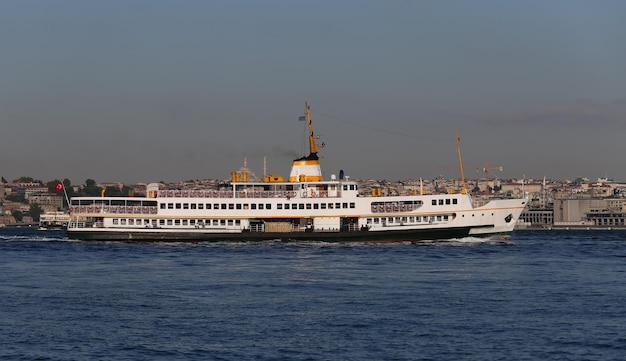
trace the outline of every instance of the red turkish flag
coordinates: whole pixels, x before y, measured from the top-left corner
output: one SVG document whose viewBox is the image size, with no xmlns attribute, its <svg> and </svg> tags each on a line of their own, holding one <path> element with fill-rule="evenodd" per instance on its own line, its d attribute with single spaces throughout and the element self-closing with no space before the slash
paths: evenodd
<svg viewBox="0 0 626 361">
<path fill-rule="evenodd" d="M 62 182 L 59 182 L 55 185 L 54 190 L 55 193 L 64 189 L 64 186 Z"/>
</svg>

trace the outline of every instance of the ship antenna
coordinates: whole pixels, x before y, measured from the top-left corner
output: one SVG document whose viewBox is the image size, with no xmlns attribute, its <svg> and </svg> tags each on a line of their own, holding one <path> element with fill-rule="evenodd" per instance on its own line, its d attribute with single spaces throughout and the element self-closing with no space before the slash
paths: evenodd
<svg viewBox="0 0 626 361">
<path fill-rule="evenodd" d="M 309 129 L 309 139 L 310 153 L 309 158 L 317 158 L 317 151 L 325 146 L 324 145 L 324 144 L 319 145 L 315 143 L 315 139 L 319 137 L 314 136 L 314 135 L 310 113 L 310 108 L 308 104 L 309 103 L 305 101 L 305 112 Z"/>
<path fill-rule="evenodd" d="M 467 192 L 465 179 L 464 175 L 464 171 L 460 147 L 460 139 L 457 131 L 456 136 L 456 142 L 458 155 L 460 168 L 461 173 L 462 185 L 463 187 L 461 192 L 462 194 L 466 194 Z"/>
</svg>

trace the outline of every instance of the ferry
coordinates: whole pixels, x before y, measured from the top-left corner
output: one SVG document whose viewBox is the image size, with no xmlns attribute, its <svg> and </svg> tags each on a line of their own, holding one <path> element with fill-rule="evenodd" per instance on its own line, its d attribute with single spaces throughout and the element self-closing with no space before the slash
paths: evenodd
<svg viewBox="0 0 626 361">
<path fill-rule="evenodd" d="M 70 220 L 70 215 L 66 213 L 59 211 L 54 211 L 52 212 L 48 212 L 41 214 L 39 222 L 39 230 L 43 230 L 62 229 L 66 228 Z"/>
<path fill-rule="evenodd" d="M 264 176 L 262 180 L 251 180 L 247 171 L 233 172 L 230 180 L 217 189 L 162 189 L 159 183 L 148 184 L 146 197 L 72 197 L 69 207 L 71 216 L 67 229 L 69 239 L 107 241 L 264 241 L 281 240 L 339 242 L 390 242 L 432 240 L 471 237 L 509 236 L 512 232 L 528 199 L 494 199 L 478 207 L 464 187 L 460 192 L 443 194 L 424 194 L 415 190 L 409 195 L 387 195 L 375 190 L 368 194 L 361 193 L 357 183 L 340 173 L 338 177 L 332 174 L 329 180 L 323 178 L 318 151 L 325 145 L 316 143 L 318 137 L 314 135 L 309 105 L 305 102 L 305 119 L 308 123 L 309 155 L 293 160 L 288 180 L 278 175 Z M 459 160 L 462 166 L 459 147 Z"/>
</svg>

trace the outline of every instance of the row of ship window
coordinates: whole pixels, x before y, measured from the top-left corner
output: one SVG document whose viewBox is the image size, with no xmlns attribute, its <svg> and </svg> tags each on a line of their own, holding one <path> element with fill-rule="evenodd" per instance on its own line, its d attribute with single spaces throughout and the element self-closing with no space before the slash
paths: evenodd
<svg viewBox="0 0 626 361">
<path fill-rule="evenodd" d="M 114 218 L 112 221 L 113 225 L 154 227 L 161 226 L 185 226 L 206 227 L 215 226 L 213 227 L 236 226 L 241 226 L 241 220 L 237 219 L 158 219 L 160 220 L 152 219 Z M 381 217 L 367 218 L 367 224 L 401 224 L 424 223 L 440 222 L 449 220 L 449 215 L 434 215 L 432 216 L 420 216 L 398 217 Z"/>
<path fill-rule="evenodd" d="M 458 199 L 454 198 L 450 199 L 451 198 L 447 198 L 445 199 L 433 199 L 431 204 L 434 206 L 439 205 L 448 205 L 452 204 L 454 205 L 458 204 Z"/>
<path fill-rule="evenodd" d="M 197 210 L 210 209 L 233 210 L 241 210 L 272 209 L 272 203 L 211 203 L 160 203 L 160 209 L 172 209 Z M 302 210 L 307 209 L 355 209 L 355 202 L 337 202 L 335 203 L 280 203 L 276 204 L 276 209 L 280 210 L 285 209 L 298 209 Z"/>
<path fill-rule="evenodd" d="M 214 226 L 238 226 L 241 224 L 241 220 L 237 219 L 162 219 L 157 220 L 155 219 L 136 219 L 114 218 L 112 221 L 113 225 L 154 227 L 161 226 L 193 226 L 197 227 Z"/>
<path fill-rule="evenodd" d="M 397 217 L 381 217 L 367 218 L 367 224 L 403 224 L 424 223 L 428 223 L 446 221 L 450 221 L 450 215 L 434 215 L 430 216 L 419 216 Z"/>
</svg>

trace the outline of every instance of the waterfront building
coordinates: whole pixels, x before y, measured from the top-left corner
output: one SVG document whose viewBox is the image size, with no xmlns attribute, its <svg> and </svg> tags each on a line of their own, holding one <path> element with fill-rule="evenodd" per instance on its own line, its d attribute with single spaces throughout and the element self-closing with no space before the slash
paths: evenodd
<svg viewBox="0 0 626 361">
<path fill-rule="evenodd" d="M 554 222 L 554 213 L 552 209 L 527 209 L 520 215 L 520 220 L 523 224 L 533 228 L 549 228 L 553 226 Z"/>
</svg>

